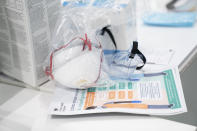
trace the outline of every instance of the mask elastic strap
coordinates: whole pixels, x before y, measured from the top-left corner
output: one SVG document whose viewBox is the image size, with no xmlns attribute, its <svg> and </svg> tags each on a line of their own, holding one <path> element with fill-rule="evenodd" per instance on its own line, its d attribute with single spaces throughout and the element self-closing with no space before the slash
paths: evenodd
<svg viewBox="0 0 197 131">
<path fill-rule="evenodd" d="M 106 26 L 105 27 L 101 29 L 101 35 L 104 35 L 106 31 L 107 35 L 108 34 L 112 41 L 115 47 L 115 49 L 117 49 L 117 45 L 115 41 L 115 39 L 110 29 L 109 30 L 110 25 Z"/>
<path fill-rule="evenodd" d="M 52 77 L 50 78 L 54 79 L 54 77 L 52 73 L 53 69 L 53 58 L 54 54 L 62 49 L 67 47 L 70 43 L 77 39 L 79 39 L 83 41 L 84 42 L 83 49 L 84 51 L 85 47 L 85 46 L 89 46 L 88 47 L 90 51 L 92 50 L 91 43 L 87 36 L 87 34 L 85 34 L 85 39 L 80 37 L 73 38 L 70 42 L 62 46 L 57 49 L 56 49 L 51 53 L 50 58 L 50 63 L 49 67 L 46 67 L 45 72 L 46 75 Z"/>
<path fill-rule="evenodd" d="M 143 62 L 143 65 L 141 66 L 139 66 L 135 69 L 139 70 L 143 68 L 146 63 L 146 57 L 139 51 L 138 46 L 138 42 L 136 41 L 133 42 L 133 47 L 131 51 L 131 53 L 129 57 L 129 58 L 133 59 L 135 56 L 137 54 Z"/>
<path fill-rule="evenodd" d="M 88 46 L 88 48 L 91 52 L 92 48 L 91 46 L 91 42 L 88 38 L 86 33 L 85 35 L 85 41 L 82 37 L 81 39 L 84 41 L 83 50 L 85 50 L 85 46 Z"/>
</svg>

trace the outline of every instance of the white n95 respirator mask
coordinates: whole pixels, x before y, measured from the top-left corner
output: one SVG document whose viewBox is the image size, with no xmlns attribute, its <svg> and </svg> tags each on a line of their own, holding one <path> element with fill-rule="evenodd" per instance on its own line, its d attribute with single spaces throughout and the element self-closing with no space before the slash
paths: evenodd
<svg viewBox="0 0 197 131">
<path fill-rule="evenodd" d="M 90 41 L 90 40 L 87 39 L 87 34 L 86 37 L 86 41 L 82 38 L 76 38 L 74 39 L 66 45 L 64 45 L 58 49 L 54 50 L 50 56 L 50 66 L 47 73 L 56 82 L 57 82 L 62 85 L 71 88 L 77 88 L 82 89 L 90 87 L 95 85 L 98 80 L 100 76 L 101 71 L 102 55 L 102 51 L 101 46 L 93 46 Z"/>
</svg>

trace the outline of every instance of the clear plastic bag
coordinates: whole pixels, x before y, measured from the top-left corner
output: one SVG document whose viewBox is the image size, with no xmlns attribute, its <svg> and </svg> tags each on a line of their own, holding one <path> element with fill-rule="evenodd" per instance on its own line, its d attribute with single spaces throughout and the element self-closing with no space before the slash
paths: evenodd
<svg viewBox="0 0 197 131">
<path fill-rule="evenodd" d="M 102 69 L 108 74 L 111 80 L 120 81 L 120 80 L 127 81 L 132 81 L 139 80 L 142 76 L 143 78 L 143 73 L 135 74 L 136 69 L 139 70 L 144 66 L 146 62 L 146 58 L 145 57 L 138 49 L 138 42 L 134 41 L 133 44 L 130 49 L 126 50 L 103 50 L 104 54 L 105 61 L 103 65 L 104 65 Z"/>
<path fill-rule="evenodd" d="M 65 86 L 71 88 L 77 88 L 81 89 L 96 86 L 106 86 L 106 84 L 112 84 L 118 80 L 126 80 L 139 79 L 139 75 L 134 75 L 133 73 L 139 65 L 143 63 L 137 55 L 135 57 L 129 58 L 132 50 L 131 44 L 133 40 L 124 36 L 129 35 L 129 32 L 123 33 L 125 31 L 115 33 L 114 30 L 123 26 L 128 26 L 131 20 L 130 18 L 130 13 L 126 13 L 128 9 L 132 8 L 130 1 L 127 6 L 131 6 L 131 7 L 126 8 L 118 2 L 118 4 L 110 0 L 100 4 L 98 0 L 92 1 L 87 1 L 81 2 L 77 0 L 70 2 L 64 3 L 65 7 L 62 8 L 61 15 L 59 19 L 53 35 L 51 53 L 46 60 L 44 64 L 45 71 L 48 76 L 57 83 Z M 111 32 L 114 34 L 115 38 L 118 38 L 118 33 L 125 34 L 119 37 L 121 37 L 123 41 L 129 41 L 127 42 L 122 42 L 127 46 L 124 46 L 125 51 L 116 52 L 117 50 L 112 49 L 111 51 L 115 51 L 115 53 L 109 54 L 111 53 L 105 54 L 104 48 L 108 43 L 100 33 L 104 27 L 108 26 L 109 25 L 113 28 Z M 135 30 L 133 36 L 136 37 L 136 32 Z M 121 44 L 121 40 L 119 43 L 117 39 L 117 44 Z"/>
<path fill-rule="evenodd" d="M 88 38 L 86 33 L 85 35 L 85 39 L 81 37 L 76 37 L 74 38 L 68 43 L 59 47 L 52 52 L 49 58 L 49 66 L 47 66 L 45 71 L 47 75 L 60 84 L 71 88 L 85 88 L 90 87 L 95 85 L 100 77 L 103 55 L 101 46 L 98 42 L 98 45 L 94 44 L 93 45 L 89 39 Z"/>
</svg>

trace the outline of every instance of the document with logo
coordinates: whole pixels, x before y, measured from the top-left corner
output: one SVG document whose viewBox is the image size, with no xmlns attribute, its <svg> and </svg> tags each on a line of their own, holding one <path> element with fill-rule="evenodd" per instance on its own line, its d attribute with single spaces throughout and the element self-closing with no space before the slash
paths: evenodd
<svg viewBox="0 0 197 131">
<path fill-rule="evenodd" d="M 181 83 L 177 66 L 176 68 L 167 68 L 153 72 L 145 73 L 143 78 L 137 81 L 116 81 L 114 85 L 108 86 L 98 87 L 94 87 L 82 90 L 65 88 L 66 87 L 57 86 L 54 99 L 53 100 L 50 107 L 50 115 L 72 115 L 94 113 L 114 112 L 131 113 L 139 114 L 162 115 L 170 115 L 179 114 L 187 111 Z"/>
</svg>

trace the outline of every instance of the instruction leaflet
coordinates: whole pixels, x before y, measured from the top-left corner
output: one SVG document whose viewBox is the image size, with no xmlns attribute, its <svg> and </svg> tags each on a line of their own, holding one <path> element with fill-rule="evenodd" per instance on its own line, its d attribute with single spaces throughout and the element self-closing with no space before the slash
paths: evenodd
<svg viewBox="0 0 197 131">
<path fill-rule="evenodd" d="M 93 113 L 112 112 L 116 112 L 135 113 L 140 114 L 163 115 L 170 115 L 182 113 L 187 111 L 181 84 L 179 76 L 178 68 L 171 68 L 163 70 L 157 72 L 144 74 L 146 76 L 139 81 L 124 82 L 122 81 L 118 82 L 111 86 L 101 87 L 93 87 L 85 90 L 81 90 L 67 89 L 59 86 L 56 90 L 55 96 L 50 108 L 50 113 L 53 115 L 71 115 Z"/>
</svg>

